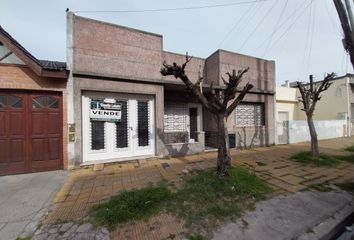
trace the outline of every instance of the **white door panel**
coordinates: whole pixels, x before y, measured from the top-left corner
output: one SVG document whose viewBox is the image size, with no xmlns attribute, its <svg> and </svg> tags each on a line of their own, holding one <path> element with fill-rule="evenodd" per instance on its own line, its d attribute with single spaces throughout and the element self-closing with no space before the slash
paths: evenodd
<svg viewBox="0 0 354 240">
<path fill-rule="evenodd" d="M 153 97 L 144 96 L 124 97 L 112 94 L 107 96 L 107 94 L 89 94 L 89 96 L 82 96 L 83 142 L 83 162 L 89 161 L 113 159 L 117 161 L 123 158 L 146 155 L 155 155 L 155 135 L 154 102 Z M 89 112 L 91 99 L 98 99 L 107 98 L 107 97 L 116 99 L 118 101 L 122 101 L 122 106 L 126 101 L 126 106 L 125 110 L 122 108 L 122 119 L 120 123 L 112 122 L 108 122 L 94 123 L 90 121 Z M 123 117 L 127 118 L 123 121 Z M 139 104 L 140 109 L 137 108 Z"/>
</svg>

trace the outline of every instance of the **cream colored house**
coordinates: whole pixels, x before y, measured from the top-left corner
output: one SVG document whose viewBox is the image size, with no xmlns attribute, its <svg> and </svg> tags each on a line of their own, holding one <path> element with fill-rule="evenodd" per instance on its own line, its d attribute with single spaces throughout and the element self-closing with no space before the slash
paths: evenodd
<svg viewBox="0 0 354 240">
<path fill-rule="evenodd" d="M 334 79 L 331 86 L 327 91 L 323 92 L 321 100 L 317 103 L 313 118 L 314 118 L 318 134 L 323 136 L 323 138 L 330 138 L 337 137 L 341 135 L 345 136 L 349 136 L 354 133 L 354 74 L 348 74 Z M 277 137 L 278 143 L 290 143 L 300 141 L 305 138 L 300 136 L 300 130 L 296 128 L 302 128 L 307 137 L 306 118 L 305 113 L 301 110 L 303 106 L 299 99 L 300 95 L 294 83 L 289 84 L 288 82 L 280 87 L 276 87 L 276 114 L 275 118 L 277 122 Z M 296 134 L 292 136 L 291 132 L 297 130 Z"/>
</svg>

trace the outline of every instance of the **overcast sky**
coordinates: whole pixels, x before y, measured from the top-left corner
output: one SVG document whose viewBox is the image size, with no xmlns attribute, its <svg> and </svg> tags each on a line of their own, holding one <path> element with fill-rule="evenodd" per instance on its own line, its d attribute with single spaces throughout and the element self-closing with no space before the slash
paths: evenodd
<svg viewBox="0 0 354 240">
<path fill-rule="evenodd" d="M 309 74 L 314 74 L 315 79 L 321 80 L 325 72 L 336 72 L 339 76 L 353 71 L 347 55 L 342 46 L 342 32 L 335 8 L 332 0 L 189 0 L 170 1 L 162 0 L 139 1 L 135 0 L 124 1 L 120 0 L 99 1 L 81 0 L 62 0 L 58 1 L 38 0 L 29 1 L 17 0 L 0 0 L 0 24 L 7 31 L 28 50 L 39 59 L 45 59 L 61 61 L 66 61 L 66 16 L 65 9 L 68 8 L 78 15 L 161 34 L 164 40 L 164 50 L 180 53 L 188 52 L 192 55 L 205 58 L 214 52 L 219 48 L 244 54 L 276 61 L 276 76 L 277 84 L 282 84 L 286 80 L 307 80 Z M 209 6 L 219 4 L 235 4 L 225 6 L 173 11 L 162 11 L 131 13 L 113 12 L 96 13 L 76 12 L 80 11 L 165 9 L 201 6 Z"/>
</svg>

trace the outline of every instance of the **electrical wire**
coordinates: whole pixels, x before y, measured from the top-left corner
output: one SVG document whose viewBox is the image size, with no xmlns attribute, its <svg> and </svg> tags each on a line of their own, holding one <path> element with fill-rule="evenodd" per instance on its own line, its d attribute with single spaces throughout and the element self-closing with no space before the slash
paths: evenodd
<svg viewBox="0 0 354 240">
<path fill-rule="evenodd" d="M 301 4 L 297 5 L 294 11 L 286 18 L 284 22 L 281 23 L 277 29 L 274 34 L 275 35 L 280 31 L 282 27 L 288 23 L 297 13 L 299 11 L 300 11 L 304 4 L 308 0 L 304 0 Z M 270 39 L 273 38 L 273 35 L 271 34 L 254 50 L 257 51 Z"/>
<path fill-rule="evenodd" d="M 295 24 L 297 21 L 304 13 L 310 5 L 310 3 L 306 5 L 305 8 L 303 8 L 299 15 L 294 19 L 294 20 L 286 29 L 274 42 L 272 46 L 276 45 L 276 43 L 282 39 L 290 30 Z"/>
<path fill-rule="evenodd" d="M 276 0 L 271 7 L 263 17 L 261 20 L 253 30 L 248 36 L 246 39 L 241 45 L 238 50 L 239 52 L 244 46 L 257 30 L 259 26 L 263 23 L 266 18 L 270 13 L 278 2 L 280 0 Z"/>
<path fill-rule="evenodd" d="M 315 30 L 316 16 L 316 3 L 314 0 L 315 4 L 313 11 L 312 17 L 313 15 L 312 24 L 310 39 L 310 42 L 308 54 L 307 64 L 307 68 L 306 71 L 308 76 L 309 74 L 309 73 L 311 62 L 311 58 L 313 43 L 314 34 Z"/>
<path fill-rule="evenodd" d="M 306 56 L 307 49 L 310 41 L 310 35 L 311 29 L 312 23 L 311 25 L 312 16 L 311 14 L 313 6 L 313 0 L 311 0 L 311 3 L 309 13 L 307 25 L 307 29 L 305 39 L 305 44 L 303 52 L 303 54 L 299 69 L 298 74 L 298 78 L 300 77 L 300 73 L 302 73 L 305 64 Z"/>
<path fill-rule="evenodd" d="M 282 9 L 279 17 L 276 23 L 270 36 L 270 38 L 266 47 L 263 53 L 262 58 L 265 56 L 268 50 L 271 43 L 273 37 L 278 28 L 280 22 L 283 17 L 284 14 L 287 6 L 288 4 L 288 0 L 286 0 L 286 1 Z"/>
<path fill-rule="evenodd" d="M 151 12 L 155 12 L 176 11 L 188 10 L 199 9 L 204 9 L 211 8 L 226 7 L 239 5 L 250 4 L 257 2 L 261 2 L 272 1 L 270 0 L 250 0 L 246 1 L 232 3 L 220 4 L 209 5 L 197 6 L 186 7 L 168 8 L 151 9 L 131 10 L 86 10 L 72 11 L 75 13 L 136 13 Z"/>
<path fill-rule="evenodd" d="M 251 5 L 249 7 L 244 13 L 237 21 L 236 19 L 236 22 L 228 32 L 225 36 L 220 43 L 219 43 L 217 48 L 219 49 L 224 42 L 229 36 L 239 25 L 244 18 L 250 11 L 253 8 L 254 4 L 258 1 L 256 1 Z"/>
</svg>

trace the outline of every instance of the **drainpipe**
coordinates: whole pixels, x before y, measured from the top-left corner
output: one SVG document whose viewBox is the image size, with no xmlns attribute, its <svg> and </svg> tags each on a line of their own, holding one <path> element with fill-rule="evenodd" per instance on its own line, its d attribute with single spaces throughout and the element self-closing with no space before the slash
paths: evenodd
<svg viewBox="0 0 354 240">
<path fill-rule="evenodd" d="M 349 76 L 347 76 L 346 79 L 346 84 L 347 100 L 347 137 L 350 137 L 351 135 L 351 123 L 350 118 L 351 116 L 350 95 L 349 89 L 350 85 L 349 80 Z"/>
</svg>

